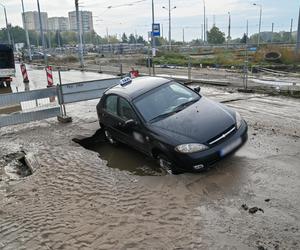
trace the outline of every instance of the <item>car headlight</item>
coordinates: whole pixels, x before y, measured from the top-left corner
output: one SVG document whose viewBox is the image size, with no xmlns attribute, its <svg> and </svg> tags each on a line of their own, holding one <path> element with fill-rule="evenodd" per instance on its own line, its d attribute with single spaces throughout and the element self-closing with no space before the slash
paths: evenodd
<svg viewBox="0 0 300 250">
<path fill-rule="evenodd" d="M 208 149 L 208 147 L 206 145 L 194 143 L 189 143 L 191 144 L 185 144 L 179 145 L 176 147 L 175 148 L 176 151 L 180 153 L 186 153 L 184 154 L 198 152 L 203 151 Z"/>
<path fill-rule="evenodd" d="M 236 123 L 237 129 L 239 129 L 242 123 L 242 119 L 240 114 L 237 112 L 235 114 L 236 119 Z"/>
</svg>

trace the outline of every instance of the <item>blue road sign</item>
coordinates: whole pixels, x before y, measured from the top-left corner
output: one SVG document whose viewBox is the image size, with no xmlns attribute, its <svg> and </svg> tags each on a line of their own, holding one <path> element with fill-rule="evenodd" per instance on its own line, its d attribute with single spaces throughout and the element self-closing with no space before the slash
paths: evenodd
<svg viewBox="0 0 300 250">
<path fill-rule="evenodd" d="M 255 47 L 250 47 L 248 50 L 252 52 L 256 52 L 257 50 L 257 48 Z"/>
<path fill-rule="evenodd" d="M 160 24 L 158 23 L 154 23 L 153 26 L 153 36 L 155 37 L 159 37 L 160 35 Z"/>
</svg>

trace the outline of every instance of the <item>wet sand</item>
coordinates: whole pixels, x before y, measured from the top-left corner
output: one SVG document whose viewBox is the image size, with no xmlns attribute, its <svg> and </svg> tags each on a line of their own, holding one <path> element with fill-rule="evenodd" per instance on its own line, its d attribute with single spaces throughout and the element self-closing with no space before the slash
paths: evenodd
<svg viewBox="0 0 300 250">
<path fill-rule="evenodd" d="M 68 113 L 73 117 L 73 124 L 60 124 L 54 119 L 0 129 L 0 249 L 48 249 L 300 249 L 300 199 L 299 195 L 300 187 L 299 179 L 300 175 L 300 101 L 294 99 L 232 93 L 212 88 L 203 88 L 203 93 L 238 110 L 247 121 L 249 126 L 249 141 L 236 155 L 221 162 L 207 172 L 196 174 L 140 176 L 128 171 L 108 167 L 107 162 L 101 159 L 101 154 L 84 148 L 71 140 L 77 137 L 90 137 L 98 130 L 98 123 L 95 110 L 96 100 L 67 106 Z M 9 179 L 3 170 L 4 165 L 3 156 L 22 151 L 33 154 L 36 160 L 36 169 L 32 175 L 16 180 Z M 251 215 L 242 205 L 263 209 Z M 128 164 L 124 157 L 129 154 L 122 152 L 116 156 L 121 163 Z M 110 153 L 113 148 L 102 152 Z"/>
</svg>

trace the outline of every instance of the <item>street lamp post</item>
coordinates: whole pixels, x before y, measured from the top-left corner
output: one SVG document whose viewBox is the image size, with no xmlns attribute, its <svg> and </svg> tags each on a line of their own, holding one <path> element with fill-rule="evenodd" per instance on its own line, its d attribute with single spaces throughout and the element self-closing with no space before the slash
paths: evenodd
<svg viewBox="0 0 300 250">
<path fill-rule="evenodd" d="M 77 29 L 78 34 L 78 38 L 79 46 L 78 51 L 80 63 L 80 66 L 83 70 L 84 65 L 83 56 L 83 43 L 82 34 L 80 26 L 79 13 L 79 5 L 78 0 L 75 0 L 76 17 Z M 82 19 L 82 14 L 81 17 Z"/>
<path fill-rule="evenodd" d="M 29 37 L 27 26 L 27 24 L 25 14 L 24 5 L 23 0 L 21 0 L 22 4 L 22 10 L 23 14 L 22 12 L 23 25 L 25 30 L 26 37 L 27 49 L 28 47 L 29 60 L 32 61 L 31 47 Z"/>
<path fill-rule="evenodd" d="M 259 32 L 257 42 L 258 47 L 260 44 L 261 31 L 262 17 L 262 6 L 261 4 L 253 3 L 254 6 L 259 6 L 260 10 L 259 21 Z"/>
<path fill-rule="evenodd" d="M 172 9 L 171 6 L 171 1 L 169 0 L 169 3 L 168 8 L 164 6 L 161 8 L 168 10 L 169 14 L 169 50 L 171 50 L 172 44 L 171 35 L 172 37 L 171 32 L 171 11 L 174 9 L 176 9 L 176 7 L 175 5 Z"/>
<path fill-rule="evenodd" d="M 43 31 L 42 19 L 41 16 L 40 7 L 39 0 L 37 0 L 38 13 L 39 17 L 40 28 L 40 32 L 42 40 L 42 44 L 44 57 L 44 61 L 45 65 L 48 65 L 47 54 L 46 56 L 45 47 L 45 39 Z"/>
<path fill-rule="evenodd" d="M 10 31 L 7 19 L 6 7 L 2 4 L 0 2 L 0 4 L 3 8 L 4 10 L 5 18 L 7 33 L 8 39 L 8 43 L 11 44 L 11 38 Z"/>
</svg>

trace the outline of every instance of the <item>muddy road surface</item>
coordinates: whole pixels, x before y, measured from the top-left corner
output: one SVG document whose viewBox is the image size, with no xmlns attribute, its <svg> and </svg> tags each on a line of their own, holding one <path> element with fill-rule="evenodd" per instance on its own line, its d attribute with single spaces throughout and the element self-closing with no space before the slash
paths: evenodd
<svg viewBox="0 0 300 250">
<path fill-rule="evenodd" d="M 300 181 L 300 101 L 295 99 L 243 94 L 219 89 L 203 87 L 202 93 L 239 111 L 249 124 L 249 142 L 233 156 L 219 163 L 209 170 L 200 174 L 169 175 L 159 170 L 153 162 L 138 153 L 123 146 L 114 149 L 99 140 L 90 139 L 99 128 L 95 108 L 97 100 L 67 106 L 68 114 L 73 116 L 73 124 L 60 124 L 54 119 L 0 129 L 0 249 L 8 250 L 23 249 L 215 249 L 300 249 Z M 73 141 L 74 138 L 91 142 L 92 147 L 88 149 Z M 31 167 L 29 174 L 21 174 L 28 163 Z M 13 154 L 22 156 L 17 159 L 13 158 Z"/>
</svg>

